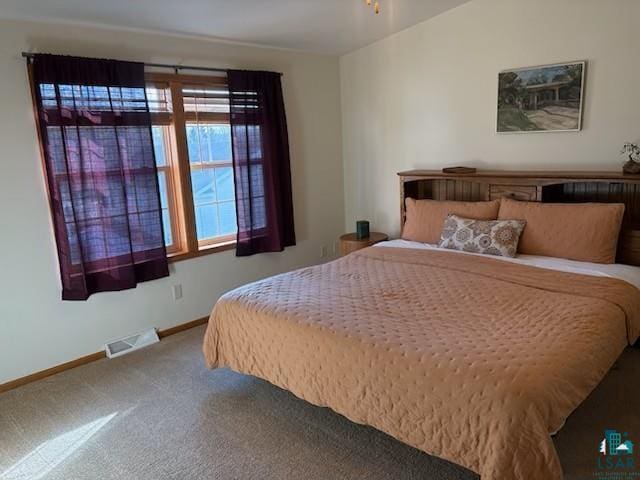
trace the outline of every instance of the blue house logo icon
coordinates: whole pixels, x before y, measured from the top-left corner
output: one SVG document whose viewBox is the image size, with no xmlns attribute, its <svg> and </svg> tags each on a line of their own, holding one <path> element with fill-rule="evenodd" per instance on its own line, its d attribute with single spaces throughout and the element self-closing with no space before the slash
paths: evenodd
<svg viewBox="0 0 640 480">
<path fill-rule="evenodd" d="M 612 429 L 605 430 L 605 436 L 600 445 L 600 452 L 604 455 L 628 455 L 633 454 L 633 442 L 626 440 L 627 432 L 622 434 L 617 431 Z"/>
<path fill-rule="evenodd" d="M 597 468 L 600 470 L 610 471 L 615 470 L 619 472 L 622 470 L 635 470 L 636 466 L 633 455 L 634 445 L 632 441 L 628 439 L 628 432 L 621 433 L 613 429 L 607 429 L 604 433 L 604 437 L 601 441 L 599 451 L 600 455 L 597 460 Z"/>
</svg>

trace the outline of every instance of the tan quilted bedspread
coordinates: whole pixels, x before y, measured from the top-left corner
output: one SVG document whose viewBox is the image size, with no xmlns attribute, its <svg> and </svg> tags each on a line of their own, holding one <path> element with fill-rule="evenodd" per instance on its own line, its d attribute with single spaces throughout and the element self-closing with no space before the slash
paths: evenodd
<svg viewBox="0 0 640 480">
<path fill-rule="evenodd" d="M 241 287 L 224 295 L 217 303 L 210 318 L 203 349 L 209 368 L 227 366 L 234 370 L 260 377 L 318 406 L 326 406 L 356 422 L 373 426 L 416 448 L 464 466 L 480 474 L 483 480 L 553 480 L 562 478 L 561 467 L 550 436 L 605 375 L 629 341 L 636 341 L 640 327 L 640 294 L 634 286 L 616 279 L 566 273 L 451 252 L 371 247 L 326 264 L 287 273 Z"/>
</svg>

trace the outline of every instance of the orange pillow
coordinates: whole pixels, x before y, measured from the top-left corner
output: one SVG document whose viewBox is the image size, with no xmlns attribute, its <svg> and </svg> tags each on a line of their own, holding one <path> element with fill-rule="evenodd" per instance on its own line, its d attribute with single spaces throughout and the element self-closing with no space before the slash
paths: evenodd
<svg viewBox="0 0 640 480">
<path fill-rule="evenodd" d="M 573 260 L 606 264 L 615 263 L 617 243 L 625 207 L 624 204 L 585 203 L 577 204 L 543 203 L 518 201 L 502 198 L 498 219 L 515 219 L 526 220 L 526 225 L 517 249 L 520 253 L 564 258 Z"/>
<path fill-rule="evenodd" d="M 402 234 L 402 239 L 434 244 L 439 242 L 445 221 L 448 215 L 451 214 L 466 218 L 478 220 L 496 220 L 500 204 L 499 200 L 483 202 L 444 201 L 432 200 L 416 200 L 412 198 L 406 198 L 405 202 L 406 210 L 406 218 Z"/>
</svg>

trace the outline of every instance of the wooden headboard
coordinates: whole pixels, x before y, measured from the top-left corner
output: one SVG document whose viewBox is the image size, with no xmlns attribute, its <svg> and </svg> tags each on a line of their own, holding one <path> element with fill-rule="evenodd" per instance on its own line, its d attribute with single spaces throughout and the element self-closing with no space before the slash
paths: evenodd
<svg viewBox="0 0 640 480">
<path fill-rule="evenodd" d="M 543 202 L 575 203 L 582 202 L 624 203 L 626 207 L 618 248 L 617 262 L 640 266 L 640 175 L 636 176 L 613 172 L 592 172 L 570 171 L 547 172 L 541 171 L 481 171 L 471 174 L 447 174 L 439 171 L 419 170 L 398 172 L 400 181 L 401 225 L 405 220 L 405 198 L 468 201 L 484 201 L 507 197 L 519 200 Z"/>
</svg>

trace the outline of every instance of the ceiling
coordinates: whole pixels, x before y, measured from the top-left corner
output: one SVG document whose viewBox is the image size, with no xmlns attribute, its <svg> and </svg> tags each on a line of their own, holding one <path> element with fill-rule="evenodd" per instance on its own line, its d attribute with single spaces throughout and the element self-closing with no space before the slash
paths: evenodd
<svg viewBox="0 0 640 480">
<path fill-rule="evenodd" d="M 261 45 L 338 55 L 357 49 L 464 3 L 469 0 L 380 0 L 381 13 L 375 16 L 372 8 L 365 5 L 366 0 L 112 0 L 0 0 L 0 18 L 7 18 L 70 23 L 84 23 L 203 36 Z"/>
</svg>

